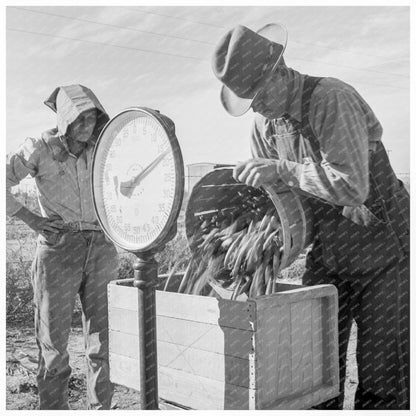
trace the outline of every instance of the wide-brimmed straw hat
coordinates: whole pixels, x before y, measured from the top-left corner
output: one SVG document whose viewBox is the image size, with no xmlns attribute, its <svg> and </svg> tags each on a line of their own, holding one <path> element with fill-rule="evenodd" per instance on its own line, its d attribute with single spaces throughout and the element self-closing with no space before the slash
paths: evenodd
<svg viewBox="0 0 416 416">
<path fill-rule="evenodd" d="M 248 111 L 256 95 L 261 88 L 263 80 L 271 73 L 275 71 L 279 63 L 284 63 L 282 56 L 286 46 L 287 34 L 285 27 L 280 24 L 271 23 L 264 26 L 255 32 L 245 26 L 239 25 L 227 32 L 217 45 L 212 58 L 212 65 L 215 76 L 223 83 L 221 91 L 221 101 L 227 112 L 234 116 L 239 116 Z"/>
</svg>

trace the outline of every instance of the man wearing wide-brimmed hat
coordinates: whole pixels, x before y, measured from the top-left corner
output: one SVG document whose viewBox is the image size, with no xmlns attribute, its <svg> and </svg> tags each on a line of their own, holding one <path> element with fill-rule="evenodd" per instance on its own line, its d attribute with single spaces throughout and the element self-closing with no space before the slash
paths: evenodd
<svg viewBox="0 0 416 416">
<path fill-rule="evenodd" d="M 234 170 L 234 177 L 241 182 L 257 187 L 267 183 L 280 183 L 308 197 L 314 213 L 315 223 L 315 240 L 307 259 L 303 283 L 307 285 L 329 283 L 337 286 L 339 297 L 339 353 L 341 393 L 338 397 L 323 404 L 320 408 L 341 409 L 343 403 L 347 348 L 352 321 L 357 323 L 357 348 L 358 384 L 355 400 L 355 409 L 409 409 L 409 194 L 394 173 L 381 140 L 382 128 L 372 110 L 354 88 L 338 79 L 310 77 L 287 67 L 282 57 L 286 44 L 286 32 L 282 25 L 270 24 L 255 32 L 244 26 L 237 26 L 224 35 L 215 49 L 212 62 L 215 75 L 222 83 L 221 100 L 224 107 L 232 116 L 240 116 L 252 108 L 256 115 L 252 132 L 251 147 L 254 158 L 238 164 Z"/>
</svg>

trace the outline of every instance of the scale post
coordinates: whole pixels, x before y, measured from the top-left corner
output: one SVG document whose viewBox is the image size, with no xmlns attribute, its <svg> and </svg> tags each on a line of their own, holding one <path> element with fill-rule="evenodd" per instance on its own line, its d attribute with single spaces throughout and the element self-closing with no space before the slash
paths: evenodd
<svg viewBox="0 0 416 416">
<path fill-rule="evenodd" d="M 133 288 L 137 288 L 140 379 L 139 386 L 142 410 L 158 409 L 158 381 L 155 289 L 158 282 L 158 264 L 155 257 L 177 233 L 177 221 L 182 203 L 184 191 L 184 170 L 182 154 L 175 132 L 175 126 L 172 120 L 158 111 L 143 107 L 131 107 L 114 116 L 106 125 L 102 131 L 94 149 L 92 175 L 92 189 L 94 206 L 98 221 L 104 232 L 115 245 L 135 255 Z"/>
</svg>

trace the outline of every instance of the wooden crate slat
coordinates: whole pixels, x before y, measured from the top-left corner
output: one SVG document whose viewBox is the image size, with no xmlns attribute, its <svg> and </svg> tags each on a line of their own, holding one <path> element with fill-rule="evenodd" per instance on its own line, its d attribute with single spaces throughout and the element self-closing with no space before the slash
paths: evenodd
<svg viewBox="0 0 416 416">
<path fill-rule="evenodd" d="M 234 385 L 248 388 L 250 385 L 250 366 L 249 360 L 200 350 L 163 342 L 158 342 L 158 348 L 159 366 L 184 371 L 194 375 L 200 376 Z"/>
<path fill-rule="evenodd" d="M 159 367 L 159 396 L 164 399 L 179 403 L 194 409 L 211 410 L 235 409 L 240 410 L 253 408 L 255 391 L 251 389 L 241 388 L 201 377 L 189 375 L 183 371 Z M 276 400 L 265 406 L 259 406 L 258 409 L 272 410 L 281 409 L 289 410 L 308 409 L 315 404 L 334 397 L 338 396 L 338 386 L 323 385 L 318 388 L 301 396 L 297 395 Z M 110 358 L 111 367 L 110 376 L 111 381 L 139 391 L 140 378 L 138 361 L 130 358 L 111 353 Z"/>
<path fill-rule="evenodd" d="M 163 399 L 177 402 L 192 408 L 200 410 L 245 410 L 254 409 L 254 392 L 253 390 L 198 376 L 189 374 L 180 370 L 163 367 L 159 367 L 159 394 Z"/>
<path fill-rule="evenodd" d="M 289 290 L 295 290 L 300 288 L 305 287 L 305 286 L 297 284 L 284 283 L 278 282 L 275 287 L 275 293 L 288 291 Z"/>
<path fill-rule="evenodd" d="M 337 317 L 338 311 L 338 296 L 328 296 L 323 299 L 323 309 L 322 320 L 324 339 L 322 346 L 322 351 L 324 359 L 325 360 L 323 378 L 325 383 L 329 385 L 339 385 L 338 356 L 338 321 L 333 317 Z"/>
<path fill-rule="evenodd" d="M 170 342 L 180 345 L 191 346 L 197 349 L 219 353 L 241 358 L 247 359 L 253 345 L 253 332 L 249 331 L 200 322 L 184 320 L 165 316 L 157 316 L 157 339 L 161 341 Z M 132 311 L 116 308 L 110 308 L 109 313 L 109 326 L 112 330 L 134 335 L 138 335 L 138 316 L 136 311 Z"/>
<path fill-rule="evenodd" d="M 219 353 L 241 358 L 248 359 L 248 355 L 252 349 L 253 343 L 253 332 L 251 331 L 227 327 L 221 327 L 217 325 L 185 320 L 164 316 L 157 316 L 157 336 L 158 340 L 192 347 L 198 349 Z"/>
<path fill-rule="evenodd" d="M 172 292 L 156 291 L 156 308 L 158 316 L 174 316 L 175 318 L 187 320 L 214 324 L 218 324 L 219 313 L 218 302 L 215 298 L 192 295 L 182 294 Z"/>
<path fill-rule="evenodd" d="M 138 297 L 137 290 L 136 290 L 127 284 L 133 280 L 131 279 L 127 279 L 121 283 L 125 284 L 117 284 L 121 281 L 111 281 L 107 287 L 109 308 L 117 308 L 136 311 L 138 310 Z"/>
<path fill-rule="evenodd" d="M 115 354 L 139 360 L 139 342 L 138 336 L 118 331 L 113 331 L 111 328 L 109 331 L 109 351 Z"/>
<path fill-rule="evenodd" d="M 292 353 L 292 393 L 300 393 L 312 389 L 313 383 L 313 356 L 312 343 L 311 300 L 305 300 L 302 302 L 291 303 L 291 331 Z"/>
<path fill-rule="evenodd" d="M 199 376 L 190 374 L 180 370 L 159 366 L 158 377 L 159 384 L 158 387 L 160 398 L 178 403 L 195 409 L 208 410 L 215 410 L 248 409 L 253 406 L 254 394 L 252 390 Z M 138 361 L 134 359 L 110 353 L 110 379 L 113 383 L 120 384 L 139 391 L 140 385 L 140 377 Z"/>
<path fill-rule="evenodd" d="M 291 369 L 292 365 L 291 344 L 291 340 L 290 336 L 291 330 L 291 325 L 290 304 L 285 305 L 281 305 L 278 309 L 276 316 L 278 332 L 277 345 L 275 352 L 274 359 L 276 360 L 277 376 L 276 388 L 274 397 L 283 397 L 291 391 L 292 387 L 292 373 Z M 267 401 L 271 400 L 270 394 Z"/>
<path fill-rule="evenodd" d="M 156 302 L 157 314 L 161 316 L 174 316 L 179 319 L 216 324 L 229 327 L 255 331 L 255 303 L 250 301 L 242 302 L 236 302 L 228 300 L 194 295 L 179 294 L 174 292 L 156 291 Z M 133 279 L 126 279 L 123 281 L 113 281 L 108 286 L 108 291 L 109 307 L 137 311 L 138 309 L 137 300 L 138 302 L 137 291 L 133 288 L 127 285 Z"/>
<path fill-rule="evenodd" d="M 276 307 L 271 314 L 267 310 L 263 309 L 258 313 L 258 329 L 255 339 L 255 347 L 256 355 L 261 358 L 256 360 L 257 364 L 257 398 L 258 406 L 262 406 L 278 397 L 283 397 L 287 395 L 291 392 L 292 374 L 291 335 L 290 304 Z"/>
<path fill-rule="evenodd" d="M 336 296 L 337 292 L 335 286 L 329 285 L 317 285 L 315 286 L 301 286 L 298 288 L 272 294 L 267 296 L 263 296 L 253 300 L 256 304 L 257 312 L 263 309 L 269 310 L 274 307 L 289 303 L 302 302 L 309 299 Z"/>
<path fill-rule="evenodd" d="M 312 300 L 311 318 L 312 328 L 311 335 L 312 339 L 313 359 L 313 373 L 314 387 L 322 385 L 323 381 L 323 370 L 324 366 L 323 347 L 323 335 L 324 328 L 322 324 L 323 305 L 324 299 L 322 298 L 317 298 Z"/>
<path fill-rule="evenodd" d="M 161 316 L 173 316 L 179 319 L 209 323 L 229 327 L 250 330 L 255 330 L 255 307 L 254 302 L 238 302 L 222 299 L 217 299 L 213 297 L 208 297 L 193 295 L 180 294 L 172 292 L 156 291 L 156 302 L 157 314 Z"/>
<path fill-rule="evenodd" d="M 249 359 L 243 359 L 226 355 L 197 349 L 182 345 L 175 344 L 158 340 L 157 346 L 158 360 L 158 365 L 164 367 L 185 371 L 191 374 L 206 377 L 214 380 L 221 381 L 238 386 L 250 388 L 250 363 Z M 139 361 L 139 336 L 110 330 L 109 343 L 110 353 L 133 359 Z"/>
<path fill-rule="evenodd" d="M 110 371 L 110 381 L 116 384 L 119 384 L 136 390 L 140 390 L 140 374 L 139 361 L 110 351 L 109 355 Z"/>
<path fill-rule="evenodd" d="M 138 314 L 137 310 L 133 310 L 123 309 L 116 307 L 111 306 L 109 309 L 108 319 L 110 328 L 115 331 L 121 331 L 123 332 L 138 335 Z"/>
</svg>

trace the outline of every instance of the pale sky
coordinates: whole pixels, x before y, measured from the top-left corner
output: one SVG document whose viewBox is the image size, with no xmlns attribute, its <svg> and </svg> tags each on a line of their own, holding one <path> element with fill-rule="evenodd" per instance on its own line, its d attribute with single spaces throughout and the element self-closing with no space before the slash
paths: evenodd
<svg viewBox="0 0 416 416">
<path fill-rule="evenodd" d="M 36 136 L 55 125 L 55 114 L 42 103 L 56 86 L 80 83 L 93 90 L 110 116 L 130 106 L 145 106 L 159 110 L 174 120 L 185 164 L 199 162 L 233 163 L 250 157 L 249 138 L 253 112 L 238 118 L 230 117 L 222 107 L 219 98 L 220 84 L 211 71 L 211 56 L 216 43 L 229 28 L 241 23 L 255 30 L 270 22 L 281 22 L 287 27 L 289 36 L 285 57 L 287 65 L 308 75 L 336 77 L 354 86 L 373 109 L 384 128 L 383 142 L 390 153 L 392 164 L 397 173 L 409 173 L 410 151 L 409 90 L 410 20 L 409 7 L 365 7 L 361 6 L 343 7 L 286 7 L 254 6 L 224 7 L 213 6 L 177 7 L 169 6 L 47 7 L 9 5 L 6 11 L 6 116 L 7 126 L 6 152 L 14 151 L 27 136 Z"/>
</svg>

